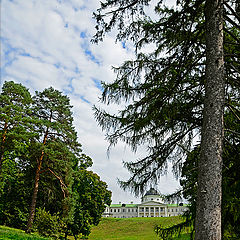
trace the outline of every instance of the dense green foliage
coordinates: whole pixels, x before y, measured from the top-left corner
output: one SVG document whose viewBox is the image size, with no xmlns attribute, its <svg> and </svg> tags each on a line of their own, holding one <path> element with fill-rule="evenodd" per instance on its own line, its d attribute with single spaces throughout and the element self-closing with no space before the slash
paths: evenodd
<svg viewBox="0 0 240 240">
<path fill-rule="evenodd" d="M 38 208 L 37 210 L 33 228 L 34 227 L 37 230 L 40 235 L 48 237 L 49 236 L 54 237 L 58 237 L 59 233 L 63 232 L 62 231 L 63 224 L 64 224 L 61 220 L 58 214 L 54 214 L 52 215 L 44 209 Z"/>
<path fill-rule="evenodd" d="M 107 189 L 107 185 L 100 180 L 99 176 L 86 170 L 92 165 L 92 159 L 83 153 L 74 127 L 70 102 L 69 98 L 51 87 L 37 93 L 32 97 L 26 88 L 13 82 L 5 82 L 0 97 L 2 99 L 1 106 L 0 126 L 1 148 L 0 197 L 0 224 L 25 229 L 31 231 L 36 209 L 37 208 L 36 220 L 33 228 L 45 236 L 89 235 L 91 225 L 98 223 L 105 208 L 105 204 L 111 204 L 111 194 Z M 89 196 L 90 190 L 94 196 Z"/>
<path fill-rule="evenodd" d="M 73 221 L 70 225 L 70 228 L 73 234 L 77 236 L 80 231 L 84 235 L 88 236 L 90 234 L 91 226 L 94 225 L 98 225 L 98 224 L 105 209 L 105 205 L 101 203 L 104 203 L 110 206 L 111 202 L 111 195 L 107 188 L 106 183 L 102 182 L 97 174 L 94 174 L 93 172 L 85 170 L 80 170 L 77 172 L 75 172 L 74 178 L 74 182 L 72 187 L 75 194 L 74 203 L 74 207 L 75 209 L 73 217 Z"/>
<path fill-rule="evenodd" d="M 21 154 L 24 149 L 28 147 L 29 131 L 29 123 L 31 120 L 29 116 L 30 112 L 29 107 L 32 101 L 30 94 L 26 88 L 20 84 L 16 84 L 12 82 L 6 82 L 3 86 L 1 95 L 0 96 L 0 176 L 1 180 L 2 180 L 3 175 L 1 174 L 2 170 L 2 166 L 6 160 L 8 162 L 9 166 L 12 159 L 11 156 L 14 155 L 16 157 Z M 4 181 L 1 181 L 0 192 L 4 186 L 2 184 Z M 5 170 L 11 171 L 11 168 Z"/>
</svg>

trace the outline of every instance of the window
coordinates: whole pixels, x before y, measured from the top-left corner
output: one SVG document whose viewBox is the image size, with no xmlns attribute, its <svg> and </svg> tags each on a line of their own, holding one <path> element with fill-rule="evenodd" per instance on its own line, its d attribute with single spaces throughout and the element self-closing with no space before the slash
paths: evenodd
<svg viewBox="0 0 240 240">
<path fill-rule="evenodd" d="M 125 212 L 125 209 L 122 209 L 122 212 Z"/>
<path fill-rule="evenodd" d="M 174 209 L 172 209 L 172 212 L 174 212 Z"/>
<path fill-rule="evenodd" d="M 130 212 L 130 209 L 128 209 L 128 212 Z"/>
<path fill-rule="evenodd" d="M 120 209 L 118 209 L 118 212 L 120 212 Z"/>
<path fill-rule="evenodd" d="M 114 212 L 116 212 L 116 209 L 114 209 Z"/>
<path fill-rule="evenodd" d="M 153 200 L 153 198 L 150 199 Z"/>
<path fill-rule="evenodd" d="M 178 212 L 178 209 L 176 209 L 176 212 Z"/>
<path fill-rule="evenodd" d="M 112 209 L 109 211 L 112 212 Z"/>
<path fill-rule="evenodd" d="M 163 206 L 162 208 L 161 206 L 161 212 L 165 211 L 164 210 Z"/>
<path fill-rule="evenodd" d="M 134 212 L 134 209 L 132 209 L 132 212 Z"/>
<path fill-rule="evenodd" d="M 170 209 L 168 209 L 168 212 L 170 212 Z"/>
<path fill-rule="evenodd" d="M 154 212 L 154 207 L 149 208 L 151 209 L 151 212 Z"/>
</svg>

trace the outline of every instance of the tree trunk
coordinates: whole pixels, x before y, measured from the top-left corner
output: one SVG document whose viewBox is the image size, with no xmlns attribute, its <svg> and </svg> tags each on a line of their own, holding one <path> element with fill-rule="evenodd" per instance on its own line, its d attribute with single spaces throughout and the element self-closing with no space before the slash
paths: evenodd
<svg viewBox="0 0 240 240">
<path fill-rule="evenodd" d="M 32 198 L 32 203 L 31 201 L 29 216 L 27 226 L 26 232 L 28 233 L 32 231 L 31 230 L 35 214 L 36 205 L 38 189 L 39 189 L 40 169 L 41 171 L 42 159 L 44 154 L 42 151 L 42 155 L 39 161 L 39 164 L 38 164 L 35 176 L 34 188 Z"/>
<path fill-rule="evenodd" d="M 5 122 L 3 131 L 2 140 L 1 148 L 0 153 L 0 175 L 1 177 L 2 170 L 2 166 L 4 154 L 4 147 L 6 139 L 7 134 L 7 130 L 8 126 L 7 122 Z"/>
<path fill-rule="evenodd" d="M 221 205 L 222 191 L 221 187 L 222 181 L 222 153 L 223 131 L 224 88 L 224 70 L 223 47 L 223 0 L 206 0 L 205 12 L 206 28 L 206 69 L 205 92 L 205 98 L 203 116 L 202 136 L 201 145 L 201 151 L 198 169 L 198 186 L 197 201 L 196 224 L 196 229 L 195 240 L 221 240 Z"/>
<path fill-rule="evenodd" d="M 34 188 L 32 197 L 32 201 L 30 206 L 30 210 L 28 220 L 26 232 L 29 233 L 31 232 L 31 230 L 35 214 L 36 203 L 37 199 L 37 195 L 39 187 L 40 172 L 41 170 L 44 154 L 44 150 L 43 150 L 39 159 L 37 162 L 37 168 L 35 176 Z M 43 144 L 44 145 L 46 144 L 48 133 L 48 129 L 47 129 L 44 137 Z"/>
</svg>

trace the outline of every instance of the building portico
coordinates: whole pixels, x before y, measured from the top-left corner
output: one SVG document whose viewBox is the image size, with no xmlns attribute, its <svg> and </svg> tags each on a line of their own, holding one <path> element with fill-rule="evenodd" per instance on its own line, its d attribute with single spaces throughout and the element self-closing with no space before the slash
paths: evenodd
<svg viewBox="0 0 240 240">
<path fill-rule="evenodd" d="M 106 206 L 105 213 L 104 211 L 103 217 L 123 218 L 142 217 L 166 217 L 182 215 L 188 208 L 186 204 L 167 204 L 162 200 L 161 196 L 155 189 L 152 188 L 143 196 L 142 201 L 140 204 L 133 204 L 133 202 L 130 204 L 121 204 L 119 201 L 119 204 L 113 204 L 110 206 Z"/>
</svg>

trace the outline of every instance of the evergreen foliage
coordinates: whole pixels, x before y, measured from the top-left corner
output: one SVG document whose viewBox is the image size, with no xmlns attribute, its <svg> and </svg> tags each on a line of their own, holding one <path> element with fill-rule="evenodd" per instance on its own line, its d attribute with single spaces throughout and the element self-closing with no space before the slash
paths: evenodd
<svg viewBox="0 0 240 240">
<path fill-rule="evenodd" d="M 239 177 L 240 169 L 240 134 L 239 136 L 240 128 L 240 122 L 234 111 L 234 113 L 228 110 L 225 115 L 225 128 L 229 131 L 225 131 L 223 155 L 223 199 L 222 205 L 223 239 L 239 239 L 240 237 L 239 227 L 240 221 L 240 213 L 235 210 L 240 208 L 240 175 Z M 156 227 L 156 231 L 158 232 L 159 236 L 163 238 L 166 237 L 170 238 L 175 232 L 181 233 L 187 227 L 192 226 L 192 230 L 191 237 L 193 238 L 195 230 L 196 208 L 197 188 L 198 163 L 200 155 L 200 146 L 196 146 L 194 150 L 189 153 L 186 160 L 183 165 L 180 182 L 182 189 L 172 195 L 167 196 L 169 199 L 173 199 L 177 197 L 184 197 L 189 203 L 189 211 L 185 213 L 183 222 L 170 228 L 164 228 L 161 226 Z"/>
<path fill-rule="evenodd" d="M 32 97 L 26 88 L 20 84 L 16 84 L 13 82 L 5 82 L 0 96 L 1 100 L 1 114 L 0 122 L 1 130 L 0 134 L 1 140 L 1 156 L 2 162 L 0 187 L 0 224 L 23 229 L 27 228 L 27 232 L 31 231 L 36 208 L 38 209 L 36 222 L 33 229 L 46 236 L 63 237 L 73 233 L 75 236 L 82 234 L 88 235 L 90 232 L 90 225 L 98 223 L 105 208 L 105 204 L 110 204 L 111 193 L 107 189 L 107 184 L 101 181 L 98 175 L 88 172 L 86 169 L 92 165 L 92 159 L 83 153 L 73 124 L 73 120 L 69 98 L 51 87 L 40 92 L 38 92 Z M 91 190 L 95 195 L 89 198 L 87 191 Z M 84 188 L 80 191 L 78 186 L 84 185 Z M 71 230 L 74 223 L 76 227 L 75 231 Z M 92 210 L 85 213 L 90 205 Z M 89 205 L 85 206 L 86 198 L 88 198 L 87 202 Z M 79 207 L 82 203 L 85 209 Z M 80 216 L 84 216 L 84 221 L 80 218 Z M 89 230 L 84 232 L 84 228 Z"/>
<path fill-rule="evenodd" d="M 112 0 L 104 2 L 94 15 L 97 22 L 96 28 L 97 32 L 92 41 L 96 43 L 103 40 L 104 35 L 115 27 L 118 31 L 116 40 L 122 42 L 129 40 L 135 45 L 136 59 L 124 62 L 121 67 L 114 67 L 116 78 L 113 83 L 103 83 L 104 90 L 101 98 L 102 102 L 108 105 L 115 103 L 124 103 L 126 107 L 115 115 L 94 106 L 96 120 L 107 134 L 110 145 L 114 145 L 120 140 L 129 144 L 135 151 L 139 146 L 147 145 L 149 154 L 145 157 L 136 161 L 127 162 L 123 165 L 128 169 L 132 176 L 127 182 L 121 182 L 123 189 L 129 188 L 137 195 L 144 190 L 146 185 L 152 181 L 156 183 L 157 178 L 167 169 L 167 160 L 172 160 L 176 175 L 187 152 L 193 148 L 192 140 L 195 136 L 200 134 L 202 123 L 202 114 L 205 90 L 204 86 L 206 57 L 205 57 L 206 43 L 205 39 L 204 8 L 205 1 L 200 0 L 188 1 L 176 1 L 177 5 L 175 9 L 163 5 L 159 0 L 155 7 L 155 15 L 151 18 L 146 12 L 146 6 L 150 6 L 150 0 L 140 1 L 117 1 Z M 226 1 L 225 6 L 225 50 L 227 94 L 226 98 L 230 105 L 239 99 L 239 72 L 240 67 L 238 59 L 239 55 L 239 17 L 235 10 L 238 4 L 234 1 Z M 146 53 L 145 48 L 151 43 L 152 52 Z M 235 19 L 234 24 L 229 18 Z"/>
<path fill-rule="evenodd" d="M 143 192 L 147 185 L 152 182 L 156 184 L 160 176 L 166 171 L 168 159 L 173 162 L 175 174 L 178 176 L 181 172 L 182 164 L 188 153 L 194 149 L 194 138 L 201 135 L 201 151 L 198 168 L 198 193 L 196 225 L 196 239 L 221 239 L 221 201 L 222 163 L 223 121 L 223 112 L 227 113 L 229 108 L 239 118 L 239 91 L 240 87 L 239 40 L 240 19 L 239 14 L 239 2 L 234 0 L 223 1 L 197 0 L 177 0 L 174 8 L 166 7 L 161 0 L 154 5 L 155 15 L 148 15 L 147 10 L 151 5 L 151 0 L 136 0 L 128 1 L 106 0 L 94 14 L 97 23 L 96 28 L 97 32 L 93 39 L 95 43 L 103 40 L 105 33 L 117 28 L 116 40 L 122 42 L 131 41 L 135 47 L 135 59 L 125 62 L 119 67 L 115 67 L 116 79 L 111 83 L 103 83 L 104 89 L 101 100 L 107 105 L 123 103 L 125 107 L 116 114 L 95 107 L 95 118 L 106 133 L 111 146 L 120 141 L 127 143 L 135 150 L 140 146 L 148 146 L 148 155 L 140 160 L 123 163 L 132 175 L 127 182 L 120 181 L 122 187 L 130 189 L 137 195 Z"/>
</svg>

